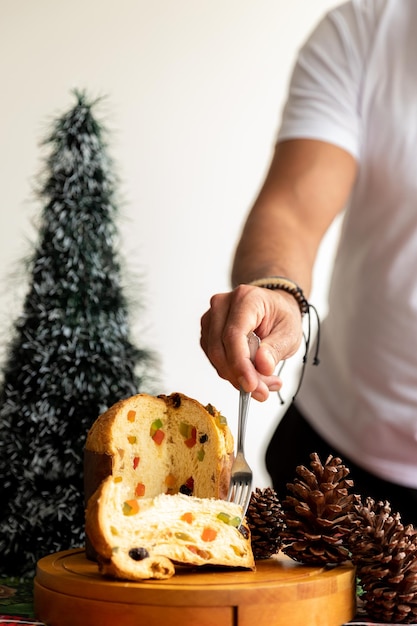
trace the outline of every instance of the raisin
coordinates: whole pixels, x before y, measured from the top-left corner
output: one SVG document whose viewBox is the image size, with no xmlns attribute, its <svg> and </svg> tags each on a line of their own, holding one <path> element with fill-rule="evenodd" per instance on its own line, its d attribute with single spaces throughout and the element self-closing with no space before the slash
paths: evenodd
<svg viewBox="0 0 417 626">
<path fill-rule="evenodd" d="M 144 559 L 149 557 L 149 555 L 148 551 L 144 548 L 142 547 L 138 547 L 140 548 L 133 548 L 129 550 L 129 557 L 135 561 L 140 561 Z"/>
<path fill-rule="evenodd" d="M 174 408 L 177 409 L 181 406 L 181 398 L 180 394 L 176 393 L 172 394 L 171 395 L 172 403 Z"/>
<path fill-rule="evenodd" d="M 204 444 L 208 439 L 208 435 L 206 434 L 204 434 L 200 436 L 199 441 L 200 444 Z"/>
<path fill-rule="evenodd" d="M 189 496 L 193 494 L 194 486 L 194 481 L 193 477 L 189 477 L 183 485 L 179 488 L 179 492 L 185 495 Z"/>
<path fill-rule="evenodd" d="M 179 491 L 181 493 L 185 495 L 190 496 L 192 495 L 193 491 L 190 487 L 185 484 L 184 484 L 180 486 Z"/>
<path fill-rule="evenodd" d="M 248 539 L 249 537 L 249 532 L 247 528 L 242 524 L 241 524 L 238 529 L 239 531 L 245 539 Z"/>
</svg>

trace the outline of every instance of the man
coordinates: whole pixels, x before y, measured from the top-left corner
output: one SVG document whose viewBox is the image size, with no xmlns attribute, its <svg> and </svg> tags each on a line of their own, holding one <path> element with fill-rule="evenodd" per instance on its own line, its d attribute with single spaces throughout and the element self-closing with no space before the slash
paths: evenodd
<svg viewBox="0 0 417 626">
<path fill-rule="evenodd" d="M 310 293 L 314 262 L 321 240 L 336 216 L 346 210 L 329 292 L 329 312 L 321 325 L 320 366 L 307 369 L 297 400 L 281 421 L 267 451 L 267 467 L 280 496 L 299 463 L 308 465 L 310 452 L 338 454 L 351 470 L 357 492 L 390 502 L 394 512 L 400 512 L 404 523 L 417 523 L 417 64 L 417 3 L 413 0 L 352 0 L 331 11 L 318 26 L 300 52 L 293 75 L 274 156 L 263 187 L 247 219 L 236 251 L 232 274 L 233 291 L 215 295 L 201 321 L 201 345 L 219 375 L 262 401 L 282 384 L 275 372 L 278 364 L 295 353 L 302 339 L 304 306 Z M 262 340 L 254 366 L 250 362 L 246 336 L 253 329 Z"/>
</svg>

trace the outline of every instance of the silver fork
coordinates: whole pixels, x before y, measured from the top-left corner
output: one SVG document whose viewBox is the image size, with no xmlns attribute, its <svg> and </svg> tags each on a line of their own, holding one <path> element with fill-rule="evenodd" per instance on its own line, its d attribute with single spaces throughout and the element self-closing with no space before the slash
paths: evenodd
<svg viewBox="0 0 417 626">
<path fill-rule="evenodd" d="M 239 399 L 239 406 L 236 456 L 233 463 L 231 471 L 231 477 L 227 499 L 242 506 L 242 520 L 245 515 L 249 504 L 252 491 L 253 475 L 252 471 L 246 460 L 244 452 L 244 444 L 246 425 L 250 400 L 250 394 L 240 388 Z M 251 332 L 248 336 L 248 341 L 250 352 L 250 357 L 253 363 L 255 355 L 260 343 L 260 339 L 255 333 Z"/>
</svg>

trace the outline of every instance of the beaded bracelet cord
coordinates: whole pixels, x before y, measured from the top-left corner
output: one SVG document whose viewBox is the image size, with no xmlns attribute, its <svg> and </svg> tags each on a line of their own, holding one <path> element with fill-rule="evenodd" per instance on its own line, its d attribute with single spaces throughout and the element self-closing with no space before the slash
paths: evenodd
<svg viewBox="0 0 417 626">
<path fill-rule="evenodd" d="M 293 281 L 285 277 L 279 276 L 269 276 L 251 281 L 248 285 L 274 290 L 281 290 L 290 294 L 296 299 L 302 316 L 307 316 L 307 330 L 303 334 L 305 345 L 305 350 L 302 362 L 301 374 L 298 385 L 292 399 L 294 401 L 301 387 L 309 354 L 311 338 L 311 317 L 310 313 L 314 312 L 317 323 L 317 328 L 316 345 L 313 360 L 313 365 L 319 365 L 319 360 L 318 356 L 320 340 L 320 321 L 318 312 L 315 306 L 308 302 L 300 286 Z M 279 390 L 277 393 L 281 404 L 285 403 Z M 285 364 L 284 360 L 278 371 L 278 375 L 280 375 Z"/>
</svg>

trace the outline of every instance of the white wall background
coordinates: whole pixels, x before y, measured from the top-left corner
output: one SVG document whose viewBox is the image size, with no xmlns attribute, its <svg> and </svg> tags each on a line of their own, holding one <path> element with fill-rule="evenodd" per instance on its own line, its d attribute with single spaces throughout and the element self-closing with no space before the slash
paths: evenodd
<svg viewBox="0 0 417 626">
<path fill-rule="evenodd" d="M 238 394 L 229 384 L 219 378 L 199 347 L 200 319 L 213 293 L 229 289 L 230 263 L 240 230 L 269 162 L 290 73 L 298 47 L 323 13 L 337 2 L 325 0 L 107 0 L 0 0 L 0 64 L 1 88 L 0 109 L 0 339 L 7 338 L 7 329 L 20 310 L 26 275 L 22 269 L 14 274 L 37 234 L 32 224 L 41 211 L 32 189 L 42 163 L 41 142 L 52 118 L 73 106 L 72 88 L 84 89 L 93 97 L 106 95 L 106 101 L 96 112 L 111 131 L 110 150 L 120 176 L 122 253 L 132 271 L 142 276 L 141 284 L 129 284 L 145 305 L 133 326 L 146 330 L 144 344 L 159 353 L 162 366 L 158 394 L 180 391 L 205 403 L 210 402 L 225 414 L 235 432 Z M 275 396 L 263 404 L 252 402 L 247 437 L 249 458 L 255 473 L 255 485 L 261 487 L 270 483 L 263 464 L 264 447 L 282 411 Z M 320 300 L 332 247 L 331 237 L 320 262 L 316 299 Z M 296 364 L 286 368 L 286 397 L 290 398 Z"/>
</svg>

